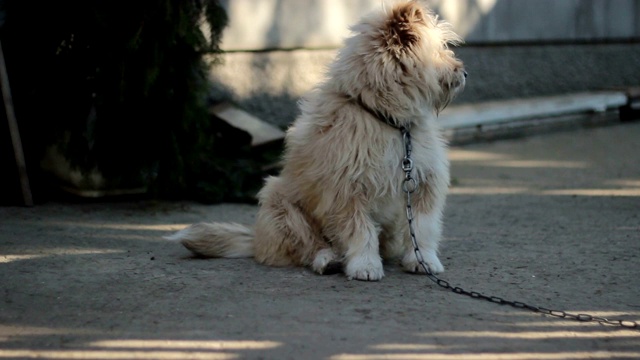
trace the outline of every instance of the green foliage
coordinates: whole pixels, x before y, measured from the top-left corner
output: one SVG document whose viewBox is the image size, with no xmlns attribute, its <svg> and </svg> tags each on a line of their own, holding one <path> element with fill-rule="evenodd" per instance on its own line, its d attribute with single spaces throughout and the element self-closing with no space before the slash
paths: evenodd
<svg viewBox="0 0 640 360">
<path fill-rule="evenodd" d="M 148 185 L 156 195 L 176 198 L 193 197 L 211 201 L 227 200 L 246 196 L 245 178 L 255 173 L 256 163 L 250 159 L 249 140 L 224 128 L 207 113 L 208 99 L 207 65 L 202 55 L 220 53 L 219 44 L 227 20 L 225 11 L 216 0 L 81 1 L 5 0 L 6 23 L 2 31 L 18 115 L 30 162 L 38 164 L 46 145 L 55 143 L 63 144 L 63 152 L 75 167 L 88 171 L 98 168 L 113 185 L 120 187 Z M 210 29 L 208 34 L 203 33 L 202 28 Z"/>
</svg>

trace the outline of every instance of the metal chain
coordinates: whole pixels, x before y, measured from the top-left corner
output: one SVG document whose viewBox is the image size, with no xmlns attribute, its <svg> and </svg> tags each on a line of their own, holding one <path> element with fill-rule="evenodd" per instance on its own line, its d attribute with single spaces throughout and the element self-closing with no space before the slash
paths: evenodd
<svg viewBox="0 0 640 360">
<path fill-rule="evenodd" d="M 425 272 L 427 277 L 436 284 L 444 289 L 476 299 L 486 300 L 493 303 L 501 305 L 507 305 L 516 308 L 529 310 L 533 312 L 561 318 L 574 320 L 582 322 L 597 322 L 603 324 L 612 325 L 632 329 L 639 329 L 640 325 L 635 321 L 630 320 L 612 319 L 586 314 L 575 314 L 560 310 L 556 310 L 538 306 L 530 305 L 524 302 L 507 300 L 500 297 L 486 295 L 478 292 L 466 290 L 458 286 L 453 286 L 448 282 L 436 276 L 429 268 L 425 262 L 418 245 L 413 225 L 413 213 L 411 196 L 418 188 L 418 181 L 412 177 L 413 165 L 413 161 L 411 155 L 412 149 L 410 129 L 404 127 L 400 128 L 404 147 L 405 155 L 402 161 L 402 169 L 405 173 L 402 188 L 407 197 L 406 213 L 411 241 L 414 248 L 415 255 L 418 262 Z"/>
</svg>

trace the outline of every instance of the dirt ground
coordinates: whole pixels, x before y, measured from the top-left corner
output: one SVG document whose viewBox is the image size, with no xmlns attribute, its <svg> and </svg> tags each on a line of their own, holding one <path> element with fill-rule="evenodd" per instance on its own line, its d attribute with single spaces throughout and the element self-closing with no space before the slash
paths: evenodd
<svg viewBox="0 0 640 360">
<path fill-rule="evenodd" d="M 193 222 L 208 220 L 252 223 L 257 207 L 233 204 L 207 206 L 191 203 L 130 202 L 83 204 L 51 203 L 30 208 L 0 207 L 0 358 L 91 359 L 306 359 L 640 359 L 640 329 L 630 330 L 597 324 L 568 321 L 468 298 L 436 287 L 424 276 L 404 274 L 396 264 L 385 264 L 386 277 L 379 282 L 348 281 L 342 274 L 320 276 L 301 268 L 268 268 L 247 260 L 207 260 L 191 258 L 187 250 L 160 237 Z M 550 308 L 640 321 L 640 123 L 636 123 L 451 148 L 453 185 L 445 217 L 445 240 L 441 253 L 445 280 L 470 290 Z"/>
</svg>

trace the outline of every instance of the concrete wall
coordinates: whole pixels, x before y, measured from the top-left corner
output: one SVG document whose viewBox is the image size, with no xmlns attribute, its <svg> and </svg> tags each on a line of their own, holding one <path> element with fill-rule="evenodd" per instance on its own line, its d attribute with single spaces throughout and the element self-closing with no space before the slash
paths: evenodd
<svg viewBox="0 0 640 360">
<path fill-rule="evenodd" d="M 619 43 L 615 44 L 562 44 L 531 46 L 527 45 L 513 46 L 466 46 L 456 49 L 456 53 L 464 61 L 470 75 L 464 93 L 453 104 L 560 94 L 588 91 L 618 89 L 640 85 L 640 43 Z M 225 64 L 214 68 L 211 74 L 213 81 L 212 97 L 220 99 L 231 99 L 252 113 L 270 122 L 285 128 L 297 115 L 296 103 L 313 85 L 322 80 L 325 67 L 334 58 L 335 50 L 297 50 L 299 51 L 245 52 L 229 53 L 225 55 Z"/>
<path fill-rule="evenodd" d="M 514 42 L 585 41 L 640 38 L 640 0 L 428 0 L 428 4 L 442 17 L 450 22 L 469 44 Z M 337 47 L 349 33 L 348 27 L 359 19 L 363 14 L 380 7 L 383 0 L 222 0 L 230 19 L 230 24 L 224 34 L 222 48 L 228 51 L 274 49 Z"/>
<path fill-rule="evenodd" d="M 465 63 L 470 76 L 465 92 L 454 104 L 608 89 L 617 89 L 640 85 L 640 0 L 430 0 L 431 5 L 467 38 L 467 44 L 454 50 Z M 335 49 L 348 34 L 347 25 L 357 21 L 361 11 L 381 6 L 378 0 L 225 0 L 232 23 L 223 36 L 223 48 L 230 52 L 223 55 L 224 65 L 212 67 L 211 76 L 213 82 L 212 95 L 214 99 L 232 100 L 264 120 L 285 128 L 296 117 L 298 99 L 322 79 L 325 68 L 335 55 Z M 288 51 L 243 51 L 241 50 L 296 49 Z"/>
<path fill-rule="evenodd" d="M 640 1 L 636 0 L 493 0 L 457 0 L 452 2 L 445 0 L 446 4 L 466 4 L 459 7 L 441 8 L 441 12 L 445 18 L 449 18 L 465 35 L 469 44 L 486 42 L 495 43 L 523 42 L 588 41 L 604 41 L 640 38 Z M 494 3 L 493 7 L 483 9 L 478 5 L 482 3 Z M 466 7 L 466 11 L 459 10 Z"/>
</svg>

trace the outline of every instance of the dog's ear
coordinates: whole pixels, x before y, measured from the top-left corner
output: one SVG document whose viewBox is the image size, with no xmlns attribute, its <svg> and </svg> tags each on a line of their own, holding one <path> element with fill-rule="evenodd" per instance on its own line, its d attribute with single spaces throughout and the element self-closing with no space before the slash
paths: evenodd
<svg viewBox="0 0 640 360">
<path fill-rule="evenodd" d="M 389 15 L 384 30 L 386 43 L 388 50 L 398 54 L 409 48 L 420 40 L 420 36 L 419 27 L 426 24 L 424 9 L 415 1 L 409 1 L 395 5 Z"/>
</svg>

